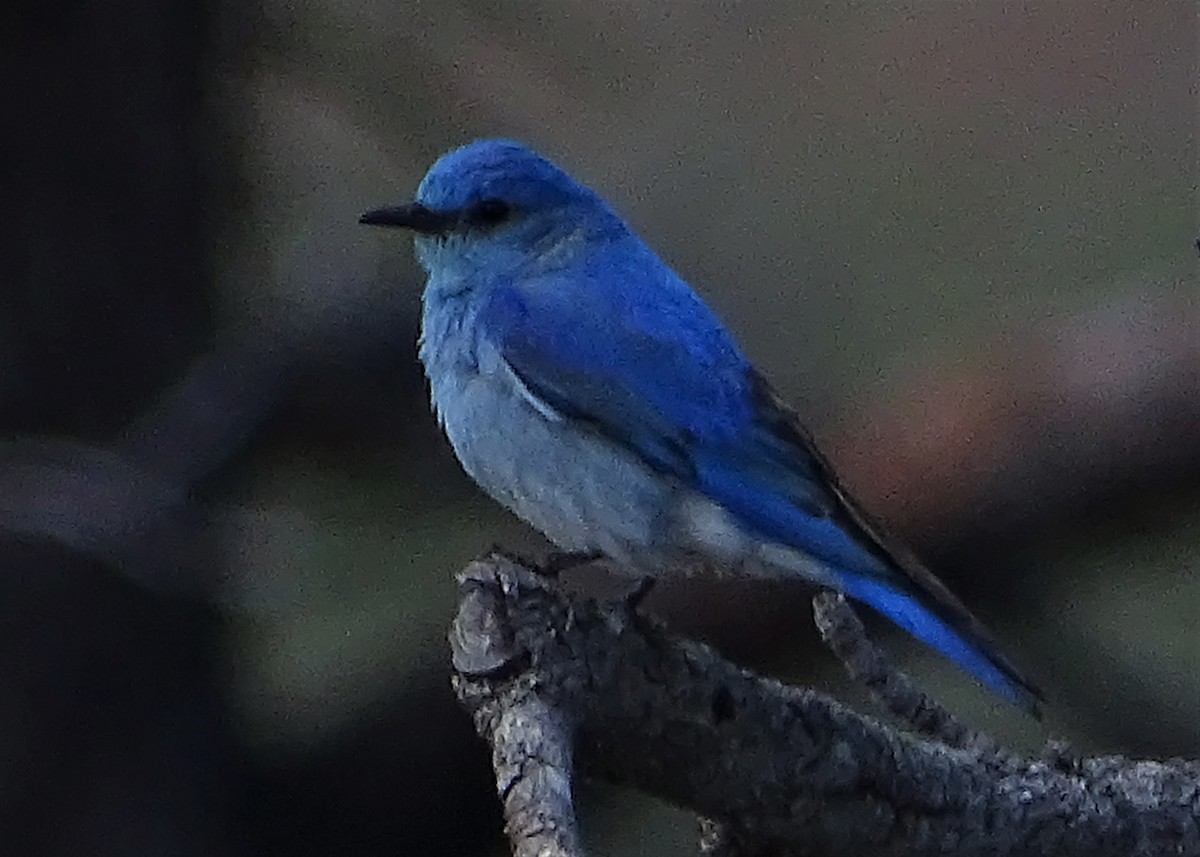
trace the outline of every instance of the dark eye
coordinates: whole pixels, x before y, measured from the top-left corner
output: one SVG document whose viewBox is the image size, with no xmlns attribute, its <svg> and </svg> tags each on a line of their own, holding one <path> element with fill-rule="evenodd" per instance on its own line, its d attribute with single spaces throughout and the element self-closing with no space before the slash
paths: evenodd
<svg viewBox="0 0 1200 857">
<path fill-rule="evenodd" d="M 512 206 L 502 200 L 494 199 L 487 199 L 479 202 L 471 208 L 469 216 L 472 223 L 481 226 L 497 226 L 510 218 L 513 212 Z"/>
</svg>

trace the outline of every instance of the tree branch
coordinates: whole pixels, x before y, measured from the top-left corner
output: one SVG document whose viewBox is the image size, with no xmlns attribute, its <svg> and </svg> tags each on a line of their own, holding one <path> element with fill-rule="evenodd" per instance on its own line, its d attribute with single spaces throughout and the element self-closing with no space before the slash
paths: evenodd
<svg viewBox="0 0 1200 857">
<path fill-rule="evenodd" d="M 498 790 L 503 800 L 515 854 L 579 855 L 571 804 L 572 759 L 582 773 L 625 783 L 714 820 L 705 824 L 704 847 L 713 854 L 844 853 L 884 855 L 1003 854 L 1107 855 L 1200 853 L 1200 766 L 1190 762 L 1155 763 L 1104 757 L 1067 762 L 1027 760 L 964 740 L 964 748 L 922 739 L 872 720 L 815 691 L 785 686 L 738 669 L 705 646 L 671 637 L 657 623 L 633 613 L 624 603 L 603 606 L 568 599 L 551 582 L 511 559 L 495 555 L 474 562 L 461 574 L 462 598 L 451 636 L 456 693 L 493 749 Z"/>
<path fill-rule="evenodd" d="M 903 673 L 895 669 L 878 648 L 871 643 L 859 618 L 840 593 L 821 591 L 813 598 L 815 623 L 823 640 L 843 663 L 851 677 L 868 687 L 880 703 L 898 720 L 920 734 L 937 739 L 952 747 L 999 751 L 998 745 L 989 737 L 971 730 L 944 707 L 922 691 Z"/>
</svg>

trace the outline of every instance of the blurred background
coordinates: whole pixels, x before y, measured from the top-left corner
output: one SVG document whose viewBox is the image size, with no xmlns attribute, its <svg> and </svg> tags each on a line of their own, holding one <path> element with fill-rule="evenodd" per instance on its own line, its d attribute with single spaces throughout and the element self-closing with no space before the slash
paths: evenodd
<svg viewBox="0 0 1200 857">
<path fill-rule="evenodd" d="M 362 209 L 407 199 L 440 152 L 480 136 L 512 136 L 534 145 L 605 194 L 736 330 L 747 350 L 802 413 L 851 486 L 991 627 L 1049 697 L 1045 723 L 1027 720 L 891 629 L 875 624 L 885 648 L 953 709 L 1030 753 L 1059 736 L 1081 752 L 1200 756 L 1200 643 L 1192 630 L 1200 593 L 1200 302 L 1197 298 L 1197 15 L 1194 2 L 672 2 L 315 0 L 305 3 L 10 1 L 0 13 L 0 105 L 6 118 L 0 184 L 0 559 L 0 840 L 11 854 L 504 854 L 485 750 L 450 697 L 445 634 L 455 606 L 454 573 L 493 543 L 537 555 L 545 544 L 475 491 L 438 435 L 415 354 L 421 278 L 405 236 L 357 226 Z M 646 607 L 742 663 L 867 704 L 814 637 L 806 587 L 691 580 L 659 586 Z M 692 854 L 696 825 L 687 814 L 608 787 L 586 786 L 580 803 L 594 854 Z M 610 595 L 629 585 L 583 572 L 572 585 Z"/>
</svg>

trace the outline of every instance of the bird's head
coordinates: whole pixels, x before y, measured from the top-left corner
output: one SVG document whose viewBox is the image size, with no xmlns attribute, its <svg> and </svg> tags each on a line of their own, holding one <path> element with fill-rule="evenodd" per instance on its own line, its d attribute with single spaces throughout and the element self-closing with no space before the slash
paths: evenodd
<svg viewBox="0 0 1200 857">
<path fill-rule="evenodd" d="M 622 221 L 599 196 L 549 161 L 520 144 L 504 140 L 480 140 L 447 153 L 434 164 L 421 182 L 414 202 L 376 209 L 362 215 L 360 223 L 405 228 L 415 232 L 418 258 L 434 279 L 441 276 L 461 282 L 481 274 L 498 276 L 535 272 L 568 262 L 576 255 L 626 231 Z"/>
</svg>

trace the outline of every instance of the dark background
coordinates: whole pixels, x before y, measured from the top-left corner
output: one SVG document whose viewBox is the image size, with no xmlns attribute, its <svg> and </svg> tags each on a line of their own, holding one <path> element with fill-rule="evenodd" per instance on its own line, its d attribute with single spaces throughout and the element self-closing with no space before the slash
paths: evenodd
<svg viewBox="0 0 1200 857">
<path fill-rule="evenodd" d="M 414 352 L 421 280 L 404 237 L 357 227 L 360 210 L 406 199 L 439 153 L 478 136 L 513 136 L 535 145 L 608 196 L 730 323 L 752 356 L 804 414 L 852 487 L 987 621 L 1050 698 L 1045 723 L 1030 722 L 891 630 L 879 629 L 890 651 L 952 707 L 1027 751 L 1062 736 L 1083 752 L 1197 756 L 1200 650 L 1192 625 L 1200 591 L 1200 320 L 1195 249 L 1197 23 L 1194 3 L 823 3 L 455 2 L 177 3 L 11 0 L 0 13 L 0 216 L 0 702 L 0 848 L 42 854 L 477 854 L 500 848 L 485 753 L 450 698 L 445 632 L 454 607 L 453 573 L 491 544 L 540 551 L 542 542 L 473 490 L 437 433 Z M 647 607 L 747 664 L 861 701 L 814 638 L 804 586 L 682 581 L 659 587 Z M 603 787 L 583 794 L 586 829 L 598 853 L 688 853 L 694 831 L 687 815 Z M 610 594 L 626 584 L 592 578 L 573 582 Z"/>
</svg>

